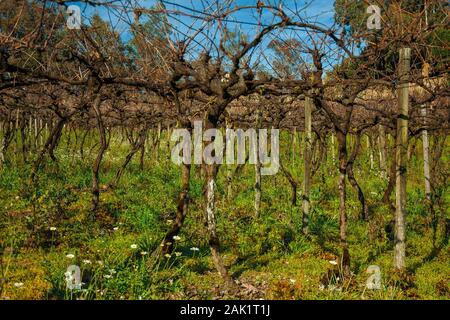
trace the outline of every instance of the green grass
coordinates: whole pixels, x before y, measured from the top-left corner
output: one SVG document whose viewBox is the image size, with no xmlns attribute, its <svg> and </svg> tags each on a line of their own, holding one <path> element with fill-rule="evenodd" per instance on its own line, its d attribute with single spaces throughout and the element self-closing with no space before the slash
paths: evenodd
<svg viewBox="0 0 450 320">
<path fill-rule="evenodd" d="M 4 280 L 1 284 L 1 299 L 198 299 L 227 298 L 316 299 L 448 299 L 450 277 L 449 248 L 442 221 L 448 221 L 449 194 L 447 185 L 443 186 L 435 203 L 436 215 L 441 223 L 435 233 L 431 232 L 432 219 L 425 201 L 422 182 L 421 158 L 413 156 L 408 172 L 407 261 L 408 272 L 406 276 L 392 272 L 393 245 L 384 229 L 392 218 L 391 211 L 380 202 L 386 181 L 379 177 L 375 152 L 375 170 L 370 170 L 367 152 L 361 153 L 355 166 L 355 174 L 364 191 L 371 210 L 371 219 L 367 223 L 359 221 L 360 206 L 355 194 L 348 183 L 348 234 L 354 279 L 342 285 L 338 280 L 339 274 L 330 262 L 340 255 L 337 180 L 337 171 L 329 157 L 314 177 L 311 198 L 313 208 L 310 222 L 311 238 L 301 236 L 301 207 L 290 205 L 291 188 L 281 172 L 274 176 L 263 176 L 263 203 L 261 217 L 254 219 L 253 197 L 254 169 L 249 164 L 233 179 L 233 196 L 227 200 L 225 170 L 219 173 L 217 199 L 218 232 L 222 245 L 224 259 L 232 274 L 246 289 L 237 295 L 223 292 L 223 284 L 213 265 L 209 250 L 203 213 L 202 178 L 192 170 L 190 211 L 172 257 L 157 261 L 150 255 L 158 246 L 175 212 L 180 182 L 180 169 L 167 160 L 166 146 L 163 142 L 160 162 L 153 159 L 151 153 L 146 154 L 145 171 L 140 171 L 137 157 L 130 163 L 118 187 L 101 192 L 101 208 L 95 218 L 90 211 L 90 164 L 95 154 L 89 152 L 95 141 L 87 141 L 84 160 L 73 145 L 69 146 L 65 135 L 56 154 L 59 160 L 57 164 L 48 163 L 39 173 L 37 185 L 29 187 L 30 166 L 9 153 L 10 160 L 0 170 L 0 246 Z M 129 146 L 113 137 L 110 149 L 105 156 L 101 173 L 101 185 L 109 183 L 126 155 Z M 287 135 L 282 133 L 282 161 L 300 182 L 303 168 L 298 144 L 294 162 L 287 148 L 290 144 Z M 84 284 L 81 291 L 67 291 L 64 274 L 68 265 L 80 265 Z M 367 266 L 374 264 L 380 266 L 382 274 L 382 290 L 365 290 Z M 443 163 L 448 163 L 448 152 L 444 152 Z M 301 184 L 297 200 L 300 204 Z"/>
</svg>

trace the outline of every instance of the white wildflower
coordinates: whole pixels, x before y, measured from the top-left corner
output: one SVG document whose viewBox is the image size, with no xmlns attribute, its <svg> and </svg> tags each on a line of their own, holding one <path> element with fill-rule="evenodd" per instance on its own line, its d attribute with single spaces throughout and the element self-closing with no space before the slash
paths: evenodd
<svg viewBox="0 0 450 320">
<path fill-rule="evenodd" d="M 25 285 L 21 282 L 18 282 L 14 283 L 14 286 L 18 288 L 24 287 L 22 286 Z"/>
<path fill-rule="evenodd" d="M 137 244 L 131 244 L 130 247 L 132 249 L 137 249 L 138 245 L 137 247 Z"/>
<path fill-rule="evenodd" d="M 177 236 L 173 236 L 173 240 L 177 241 L 181 240 L 181 237 Z"/>
<path fill-rule="evenodd" d="M 337 265 L 338 264 L 337 261 L 333 260 L 330 260 L 329 263 L 333 265 Z"/>
<path fill-rule="evenodd" d="M 71 259 L 72 259 L 76 256 L 75 255 L 70 253 L 71 254 L 67 254 L 66 257 L 66 258 Z"/>
</svg>

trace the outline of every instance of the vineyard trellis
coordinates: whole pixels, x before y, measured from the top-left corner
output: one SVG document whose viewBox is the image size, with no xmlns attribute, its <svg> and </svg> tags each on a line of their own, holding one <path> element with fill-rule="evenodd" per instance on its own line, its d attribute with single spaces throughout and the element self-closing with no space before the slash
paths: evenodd
<svg viewBox="0 0 450 320">
<path fill-rule="evenodd" d="M 170 152 L 172 130 L 181 128 L 193 133 L 195 121 L 202 121 L 204 129 L 251 128 L 278 128 L 288 133 L 292 142 L 292 164 L 300 154 L 304 163 L 302 177 L 296 177 L 288 160 L 280 158 L 280 172 L 292 188 L 291 203 L 302 220 L 302 232 L 307 240 L 313 231 L 308 228 L 315 207 L 311 200 L 311 188 L 323 163 L 329 161 L 336 170 L 327 174 L 338 175 L 340 266 L 344 277 L 351 278 L 352 270 L 348 236 L 348 182 L 358 197 L 361 223 L 370 224 L 371 210 L 355 164 L 367 140 L 365 149 L 370 151 L 371 168 L 386 184 L 383 200 L 394 212 L 393 228 L 395 243 L 393 268 L 406 269 L 405 215 L 408 155 L 411 151 L 412 139 L 423 141 L 424 177 L 423 184 L 431 215 L 436 219 L 433 203 L 437 197 L 436 188 L 448 182 L 439 169 L 449 127 L 448 36 L 440 36 L 443 29 L 448 31 L 448 10 L 444 1 L 430 0 L 420 9 L 408 7 L 405 1 L 372 1 L 383 9 L 383 29 L 377 30 L 357 29 L 353 21 L 338 21 L 328 27 L 320 23 L 304 9 L 291 7 L 280 1 L 259 1 L 252 5 L 243 5 L 236 1 L 203 1 L 194 8 L 161 0 L 153 7 L 144 7 L 134 1 L 80 1 L 115 15 L 126 32 L 95 15 L 77 29 L 67 29 L 65 12 L 69 1 L 7 1 L 0 3 L 0 114 L 1 130 L 0 165 L 6 169 L 11 163 L 32 165 L 27 190 L 30 197 L 38 189 L 40 173 L 51 163 L 58 164 L 56 153 L 65 133 L 73 132 L 76 141 L 65 140 L 73 149 L 72 156 L 91 160 L 91 218 L 95 218 L 102 206 L 102 192 L 117 188 L 133 158 L 139 155 L 140 170 L 149 170 L 144 161 L 150 154 L 154 161 L 164 162 L 160 155 Z M 224 260 L 218 227 L 218 171 L 226 172 L 227 197 L 231 202 L 234 194 L 233 183 L 242 165 L 234 168 L 216 164 L 180 164 L 180 184 L 173 222 L 153 255 L 160 258 L 173 252 L 174 239 L 183 229 L 191 201 L 191 170 L 204 178 L 203 203 L 208 242 L 215 267 L 231 289 L 236 284 Z M 128 142 L 129 150 L 111 181 L 101 185 L 105 156 L 113 139 L 118 136 Z M 254 191 L 255 220 L 264 213 L 264 185 L 268 180 L 261 177 L 261 163 L 256 152 Z M 242 14 L 252 17 L 251 21 L 238 21 Z M 347 1 L 336 1 L 346 10 Z M 301 193 L 301 209 L 296 203 Z M 126 44 L 122 32 L 130 39 Z M 395 201 L 390 197 L 395 188 Z M 359 15 L 367 18 L 365 10 Z"/>
</svg>

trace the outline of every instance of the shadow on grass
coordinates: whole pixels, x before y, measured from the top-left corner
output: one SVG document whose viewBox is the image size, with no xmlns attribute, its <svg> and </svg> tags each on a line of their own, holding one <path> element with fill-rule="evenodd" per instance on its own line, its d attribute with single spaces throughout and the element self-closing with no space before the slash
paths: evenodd
<svg viewBox="0 0 450 320">
<path fill-rule="evenodd" d="M 443 249 L 448 247 L 449 240 L 450 236 L 450 219 L 446 219 L 445 229 L 445 233 L 444 237 L 438 246 L 434 245 L 433 244 L 433 248 L 431 251 L 422 261 L 415 264 L 410 267 L 409 270 L 411 273 L 415 273 L 420 267 L 436 258 Z"/>
</svg>

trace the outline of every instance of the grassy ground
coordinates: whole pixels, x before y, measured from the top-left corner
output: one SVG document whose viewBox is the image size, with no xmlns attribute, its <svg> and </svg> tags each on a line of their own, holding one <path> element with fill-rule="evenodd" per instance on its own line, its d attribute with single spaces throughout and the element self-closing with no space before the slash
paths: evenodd
<svg viewBox="0 0 450 320">
<path fill-rule="evenodd" d="M 386 181 L 380 177 L 376 161 L 374 171 L 370 169 L 367 149 L 358 159 L 355 170 L 369 203 L 372 217 L 368 223 L 358 221 L 359 205 L 355 194 L 348 184 L 349 242 L 354 278 L 342 284 L 333 262 L 339 257 L 337 175 L 329 157 L 314 177 L 312 195 L 311 237 L 307 239 L 300 234 L 301 209 L 290 204 L 290 186 L 282 174 L 263 177 L 263 204 L 261 217 L 255 220 L 253 205 L 253 166 L 246 166 L 234 180 L 232 200 L 227 200 L 225 172 L 222 167 L 218 182 L 217 214 L 219 231 L 225 261 L 242 288 L 240 293 L 224 293 L 222 281 L 214 268 L 208 247 L 203 215 L 202 178 L 192 170 L 190 212 L 173 254 L 157 262 L 149 256 L 158 246 L 173 217 L 180 183 L 180 169 L 167 160 L 166 150 L 162 150 L 160 162 L 150 157 L 155 153 L 146 154 L 145 171 L 140 171 L 136 158 L 130 165 L 117 189 L 101 191 L 102 207 L 95 218 L 90 212 L 90 163 L 93 157 L 86 148 L 86 159 L 82 160 L 72 142 L 68 145 L 66 135 L 57 152 L 58 164 L 48 163 L 40 173 L 38 185 L 30 187 L 27 182 L 31 167 L 13 159 L 0 170 L 0 240 L 2 259 L 1 299 L 211 299 L 215 298 L 268 299 L 449 299 L 450 272 L 448 239 L 441 223 L 435 234 L 431 230 L 432 220 L 424 200 L 421 158 L 413 155 L 410 164 L 408 180 L 407 253 L 408 275 L 399 275 L 392 271 L 393 244 L 384 228 L 392 218 L 390 210 L 380 202 Z M 102 184 L 106 184 L 112 177 L 126 154 L 128 146 L 113 138 L 102 168 Z M 81 291 L 67 291 L 64 273 L 72 263 L 81 267 L 83 284 Z M 382 290 L 366 290 L 365 283 L 369 275 L 365 271 L 370 264 L 381 267 Z M 297 148 L 295 158 L 285 149 L 282 155 L 283 161 L 296 177 L 301 177 L 303 167 Z M 440 203 L 436 203 L 436 214 L 442 222 L 449 218 L 448 206 L 449 200 L 448 188 L 443 188 Z M 284 134 L 281 146 L 291 145 Z M 448 158 L 448 147 L 444 155 Z"/>
</svg>

